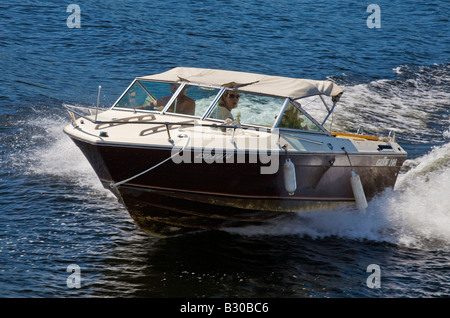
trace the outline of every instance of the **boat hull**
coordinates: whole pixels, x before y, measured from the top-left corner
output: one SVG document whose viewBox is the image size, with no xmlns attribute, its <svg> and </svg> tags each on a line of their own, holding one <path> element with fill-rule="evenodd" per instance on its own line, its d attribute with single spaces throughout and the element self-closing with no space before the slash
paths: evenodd
<svg viewBox="0 0 450 318">
<path fill-rule="evenodd" d="M 286 213 L 328 209 L 345 204 L 355 205 L 350 180 L 352 167 L 360 177 L 368 201 L 387 188 L 393 188 L 406 155 L 379 153 L 346 155 L 342 152 L 304 153 L 300 152 L 288 153 L 280 152 L 273 158 L 278 166 L 275 173 L 261 173 L 261 167 L 270 165 L 249 153 L 240 154 L 235 153 L 226 158 L 212 155 L 214 160 L 208 160 L 204 153 L 212 154 L 204 149 L 192 150 L 185 158 L 191 158 L 177 164 L 175 160 L 166 160 L 173 154 L 172 149 L 161 147 L 130 147 L 125 145 L 95 144 L 72 138 L 87 158 L 105 187 L 113 192 L 125 206 L 137 225 L 146 232 L 158 236 L 166 236 L 204 229 L 216 229 L 261 223 Z M 291 194 L 285 189 L 283 167 L 288 158 L 294 163 L 296 178 L 296 190 Z M 137 177 L 136 175 L 153 167 L 155 168 Z"/>
</svg>

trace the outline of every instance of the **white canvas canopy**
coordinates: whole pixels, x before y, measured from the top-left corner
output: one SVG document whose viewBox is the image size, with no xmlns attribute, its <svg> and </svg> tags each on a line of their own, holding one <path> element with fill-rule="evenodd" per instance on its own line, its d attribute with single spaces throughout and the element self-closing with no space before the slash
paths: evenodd
<svg viewBox="0 0 450 318">
<path fill-rule="evenodd" d="M 338 85 L 328 80 L 324 81 L 305 79 L 300 79 L 276 76 L 264 75 L 251 73 L 212 69 L 196 68 L 178 67 L 162 73 L 137 78 L 137 80 L 147 80 L 171 82 L 175 82 L 182 81 L 207 85 L 212 86 L 223 86 L 236 88 L 243 91 L 282 97 L 289 97 L 293 99 L 297 99 L 317 95 L 322 95 L 331 96 L 334 102 L 338 100 L 343 91 Z"/>
</svg>

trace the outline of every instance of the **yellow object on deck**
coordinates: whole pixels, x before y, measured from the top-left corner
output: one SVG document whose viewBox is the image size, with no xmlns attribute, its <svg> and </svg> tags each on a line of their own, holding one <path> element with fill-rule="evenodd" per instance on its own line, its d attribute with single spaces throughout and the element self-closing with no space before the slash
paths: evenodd
<svg viewBox="0 0 450 318">
<path fill-rule="evenodd" d="M 331 132 L 332 135 L 339 138 L 346 138 L 360 140 L 369 140 L 378 141 L 380 137 L 372 136 L 357 134 L 343 133 L 337 132 Z"/>
</svg>

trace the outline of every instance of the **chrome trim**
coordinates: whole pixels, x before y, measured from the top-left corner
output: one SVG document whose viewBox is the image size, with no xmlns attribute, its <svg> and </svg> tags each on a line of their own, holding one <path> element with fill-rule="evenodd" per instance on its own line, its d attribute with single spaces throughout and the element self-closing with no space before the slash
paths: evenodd
<svg viewBox="0 0 450 318">
<path fill-rule="evenodd" d="M 177 84 L 181 84 L 180 85 L 176 91 L 174 92 L 172 96 L 169 100 L 164 108 L 159 112 L 161 115 L 165 114 L 179 94 L 184 88 L 186 84 L 185 82 L 176 82 Z M 175 83 L 171 83 L 169 84 L 173 84 Z M 174 112 L 175 114 L 175 109 Z"/>
<path fill-rule="evenodd" d="M 221 87 L 220 90 L 207 109 L 203 115 L 202 117 L 201 115 L 201 120 L 205 120 L 208 115 L 209 115 L 212 110 L 213 106 L 214 107 L 221 97 L 226 89 L 225 87 Z"/>
<path fill-rule="evenodd" d="M 281 120 L 283 114 L 286 109 L 288 104 L 289 104 L 290 100 L 289 98 L 286 98 L 284 103 L 279 113 L 278 112 L 277 118 L 272 127 L 272 129 L 276 128 L 279 124 Z"/>
<path fill-rule="evenodd" d="M 132 82 L 125 90 L 120 96 L 114 103 L 112 107 L 109 109 L 113 109 L 121 99 L 128 91 L 134 84 L 137 80 L 135 78 Z"/>
</svg>

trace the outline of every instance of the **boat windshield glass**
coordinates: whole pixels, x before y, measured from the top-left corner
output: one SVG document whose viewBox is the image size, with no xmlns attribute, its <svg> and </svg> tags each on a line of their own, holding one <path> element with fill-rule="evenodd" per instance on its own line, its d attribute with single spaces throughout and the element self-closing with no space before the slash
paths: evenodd
<svg viewBox="0 0 450 318">
<path fill-rule="evenodd" d="M 297 102 L 289 102 L 289 103 L 283 114 L 279 123 L 277 127 L 280 128 L 295 129 L 311 131 L 322 131 L 324 130 L 303 112 L 301 110 L 301 105 Z"/>
<path fill-rule="evenodd" d="M 289 101 L 278 123 L 277 117 L 287 98 L 282 97 L 276 97 L 230 89 L 226 89 L 208 113 L 206 118 L 222 121 L 234 121 L 244 125 L 252 125 L 270 127 L 277 121 L 277 128 L 316 131 L 324 131 L 320 125 L 305 112 L 298 101 Z M 164 82 L 142 81 L 135 81 L 115 105 L 115 107 L 146 110 L 167 113 L 175 113 L 201 117 L 209 107 L 221 90 L 217 88 L 191 84 L 184 84 Z"/>
<path fill-rule="evenodd" d="M 143 109 L 154 110 L 154 103 L 158 97 L 164 96 L 164 93 L 170 92 L 169 89 L 169 85 L 165 83 L 155 83 L 155 88 L 151 94 L 148 88 L 141 84 L 137 80 L 134 83 L 115 105 L 114 107 L 126 108 L 135 109 Z"/>
<path fill-rule="evenodd" d="M 233 90 L 226 90 L 208 115 L 208 118 L 213 119 L 238 121 L 242 124 L 255 125 L 271 127 L 274 123 L 279 112 L 285 100 L 285 98 L 262 95 Z"/>
<path fill-rule="evenodd" d="M 142 81 L 136 81 L 122 97 L 115 106 L 116 107 L 147 110 L 168 112 L 198 116 L 201 116 L 206 110 L 220 90 L 219 89 L 192 85 L 186 85 L 179 91 L 181 84 L 177 83 Z M 169 104 L 174 94 L 176 94 L 176 98 Z"/>
<path fill-rule="evenodd" d="M 198 117 L 202 116 L 218 94 L 220 89 L 186 84 L 183 89 L 178 96 L 167 110 L 169 112 L 173 112 L 175 109 L 175 113 L 183 113 L 193 115 Z M 189 110 L 191 111 L 186 112 L 185 104 L 190 105 Z"/>
</svg>

